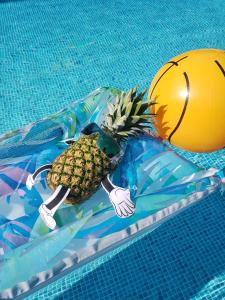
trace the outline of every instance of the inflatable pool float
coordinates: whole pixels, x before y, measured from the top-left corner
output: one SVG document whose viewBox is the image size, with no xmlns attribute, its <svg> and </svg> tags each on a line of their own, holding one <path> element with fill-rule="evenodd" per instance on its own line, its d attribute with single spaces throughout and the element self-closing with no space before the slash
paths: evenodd
<svg viewBox="0 0 225 300">
<path fill-rule="evenodd" d="M 40 175 L 30 190 L 27 185 L 27 178 L 42 166 L 50 164 L 68 148 L 66 141 L 73 139 L 78 140 L 84 127 L 91 123 L 102 124 L 109 103 L 115 103 L 117 97 L 121 95 L 121 91 L 111 88 L 99 88 L 82 100 L 77 100 L 60 112 L 23 128 L 6 134 L 0 137 L 0 264 L 0 299 L 14 299 L 20 295 L 24 296 L 41 286 L 88 261 L 104 252 L 112 249 L 137 235 L 154 229 L 170 217 L 216 190 L 221 188 L 224 181 L 224 171 L 212 168 L 207 170 L 202 169 L 181 157 L 159 139 L 148 133 L 128 139 L 124 148 L 124 154 L 120 162 L 111 175 L 111 180 L 113 184 L 129 190 L 131 199 L 135 206 L 135 212 L 128 218 L 121 218 L 117 216 L 103 188 L 99 188 L 88 200 L 75 205 L 62 204 L 53 217 L 58 225 L 54 231 L 48 228 L 39 214 L 40 205 L 52 195 L 52 190 L 49 186 L 45 174 Z"/>
</svg>

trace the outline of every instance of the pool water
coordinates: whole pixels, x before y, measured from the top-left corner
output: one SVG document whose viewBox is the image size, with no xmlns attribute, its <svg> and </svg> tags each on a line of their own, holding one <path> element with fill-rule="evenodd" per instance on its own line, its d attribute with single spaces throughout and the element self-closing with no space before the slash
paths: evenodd
<svg viewBox="0 0 225 300">
<path fill-rule="evenodd" d="M 125 90 L 135 85 L 141 88 L 148 87 L 154 75 L 163 63 L 178 54 L 194 48 L 225 48 L 225 28 L 224 24 L 225 6 L 224 0 L 181 1 L 131 0 L 114 1 L 110 0 L 63 0 L 21 0 L 13 1 L 0 0 L 0 113 L 0 133 L 17 128 L 57 111 L 73 100 L 84 96 L 99 86 L 112 86 Z M 136 239 L 69 274 L 31 295 L 26 299 L 164 299 L 223 299 L 225 295 L 225 241 L 224 237 L 225 227 L 225 213 L 224 198 L 218 192 L 212 195 L 168 221 L 153 232 Z M 225 166 L 225 152 L 221 151 L 211 154 L 199 155 L 177 150 L 183 156 L 204 167 L 216 167 L 221 168 Z"/>
</svg>

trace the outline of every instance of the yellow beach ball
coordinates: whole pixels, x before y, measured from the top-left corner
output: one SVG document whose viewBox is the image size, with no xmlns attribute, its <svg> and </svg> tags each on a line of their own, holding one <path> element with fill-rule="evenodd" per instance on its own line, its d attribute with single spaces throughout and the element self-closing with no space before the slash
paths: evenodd
<svg viewBox="0 0 225 300">
<path fill-rule="evenodd" d="M 225 147 L 225 51 L 218 49 L 200 49 L 187 52 L 173 58 L 168 62 L 159 70 L 151 84 L 148 96 L 149 101 L 154 99 L 156 104 L 150 107 L 151 112 L 157 113 L 154 123 L 157 133 L 161 138 L 166 139 L 171 143 L 186 150 L 200 152 L 207 152 L 217 150 Z"/>
</svg>

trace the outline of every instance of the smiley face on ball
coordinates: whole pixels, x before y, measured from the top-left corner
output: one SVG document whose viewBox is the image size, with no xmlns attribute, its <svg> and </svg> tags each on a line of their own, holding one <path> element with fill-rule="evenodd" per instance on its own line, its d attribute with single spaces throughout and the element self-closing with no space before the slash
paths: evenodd
<svg viewBox="0 0 225 300">
<path fill-rule="evenodd" d="M 157 102 L 150 110 L 157 114 L 154 123 L 157 132 L 160 137 L 179 147 L 183 148 L 190 151 L 205 152 L 221 149 L 225 146 L 225 63 L 225 51 L 217 49 L 200 49 L 187 52 L 176 57 L 167 62 L 157 73 L 150 87 L 148 98 Z"/>
</svg>

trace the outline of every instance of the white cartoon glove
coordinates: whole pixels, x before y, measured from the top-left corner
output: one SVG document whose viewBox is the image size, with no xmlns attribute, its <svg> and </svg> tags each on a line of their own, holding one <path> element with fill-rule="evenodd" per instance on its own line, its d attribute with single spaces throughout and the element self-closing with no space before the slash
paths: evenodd
<svg viewBox="0 0 225 300">
<path fill-rule="evenodd" d="M 135 210 L 135 206 L 133 202 L 130 197 L 130 193 L 129 189 L 125 189 L 120 187 L 115 187 L 109 194 L 109 198 L 112 204 L 117 215 L 121 218 L 125 218 L 129 217 L 133 214 Z"/>
<path fill-rule="evenodd" d="M 32 174 L 28 174 L 30 175 L 28 176 L 26 182 L 26 187 L 29 189 L 27 190 L 31 190 L 35 182 L 33 178 Z"/>
</svg>

